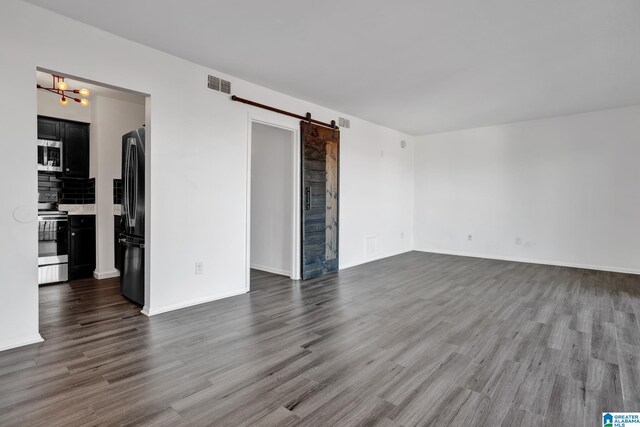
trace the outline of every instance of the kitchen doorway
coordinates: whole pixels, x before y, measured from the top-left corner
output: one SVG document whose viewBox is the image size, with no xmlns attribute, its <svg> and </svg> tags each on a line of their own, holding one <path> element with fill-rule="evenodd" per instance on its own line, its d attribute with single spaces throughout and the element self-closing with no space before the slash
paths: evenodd
<svg viewBox="0 0 640 427">
<path fill-rule="evenodd" d="M 38 285 L 40 301 L 40 331 L 45 339 L 57 334 L 61 320 L 70 324 L 83 316 L 93 316 L 99 319 L 113 315 L 129 316 L 142 311 L 146 315 L 149 302 L 149 262 L 148 239 L 149 205 L 148 201 L 150 162 L 150 95 L 42 68 L 36 70 L 37 100 L 37 136 L 39 149 L 37 162 L 38 182 L 38 220 L 39 224 Z M 49 247 L 56 247 L 55 258 L 45 251 Z M 59 147 L 59 151 L 50 153 L 52 147 Z"/>
<path fill-rule="evenodd" d="M 247 254 L 248 260 L 247 291 L 250 287 L 251 269 L 288 277 L 295 280 L 300 279 L 300 156 L 297 129 L 254 119 L 249 120 L 248 187 Z"/>
</svg>

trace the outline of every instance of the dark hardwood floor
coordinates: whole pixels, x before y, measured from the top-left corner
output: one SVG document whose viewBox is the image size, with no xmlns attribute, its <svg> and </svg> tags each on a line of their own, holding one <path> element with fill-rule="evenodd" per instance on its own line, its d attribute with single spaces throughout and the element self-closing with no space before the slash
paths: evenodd
<svg viewBox="0 0 640 427">
<path fill-rule="evenodd" d="M 332 276 L 301 283 L 266 273 L 252 272 L 252 293 L 148 318 L 118 294 L 118 280 L 88 280 L 41 288 L 41 332 L 46 342 L 0 353 L 0 425 L 274 425 L 365 425 L 544 426 L 600 425 L 602 411 L 640 411 L 640 280 L 639 276 L 412 252 L 350 269 Z"/>
</svg>

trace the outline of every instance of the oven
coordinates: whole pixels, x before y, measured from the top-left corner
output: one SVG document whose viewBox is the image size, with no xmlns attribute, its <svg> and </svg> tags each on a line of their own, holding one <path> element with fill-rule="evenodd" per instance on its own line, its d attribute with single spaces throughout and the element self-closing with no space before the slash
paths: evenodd
<svg viewBox="0 0 640 427">
<path fill-rule="evenodd" d="M 61 141 L 42 140 L 38 140 L 38 171 L 63 172 L 62 157 L 62 148 L 63 146 Z"/>
<path fill-rule="evenodd" d="M 60 282 L 68 280 L 68 217 L 66 213 L 54 211 L 40 211 L 38 217 L 38 284 Z"/>
</svg>

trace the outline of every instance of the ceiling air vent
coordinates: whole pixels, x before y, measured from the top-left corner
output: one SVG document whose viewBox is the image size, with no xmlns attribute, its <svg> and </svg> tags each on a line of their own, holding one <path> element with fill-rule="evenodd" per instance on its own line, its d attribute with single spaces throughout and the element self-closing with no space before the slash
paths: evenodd
<svg viewBox="0 0 640 427">
<path fill-rule="evenodd" d="M 350 120 L 345 118 L 340 117 L 339 119 L 338 126 L 341 128 L 350 128 Z"/>
<path fill-rule="evenodd" d="M 220 91 L 220 82 L 221 82 L 220 78 L 210 75 L 208 75 L 208 81 L 207 86 L 208 88 L 216 91 Z"/>
<path fill-rule="evenodd" d="M 231 82 L 225 80 L 221 80 L 220 91 L 226 94 L 230 94 L 231 92 Z"/>
</svg>

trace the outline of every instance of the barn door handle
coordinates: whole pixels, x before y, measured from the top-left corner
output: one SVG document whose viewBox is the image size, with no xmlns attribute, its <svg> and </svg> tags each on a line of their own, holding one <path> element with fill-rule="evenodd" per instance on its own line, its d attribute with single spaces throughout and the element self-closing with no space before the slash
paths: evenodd
<svg viewBox="0 0 640 427">
<path fill-rule="evenodd" d="M 305 186 L 305 210 L 307 211 L 311 210 L 311 187 L 307 186 L 306 188 Z"/>
</svg>

